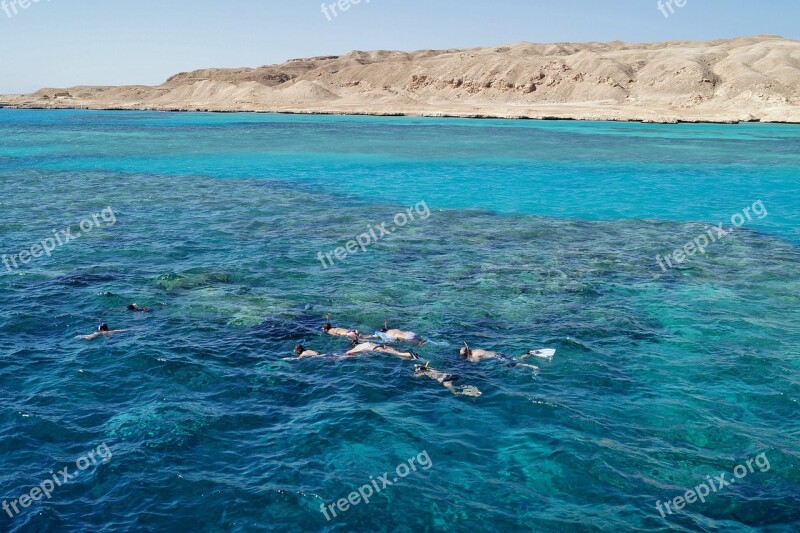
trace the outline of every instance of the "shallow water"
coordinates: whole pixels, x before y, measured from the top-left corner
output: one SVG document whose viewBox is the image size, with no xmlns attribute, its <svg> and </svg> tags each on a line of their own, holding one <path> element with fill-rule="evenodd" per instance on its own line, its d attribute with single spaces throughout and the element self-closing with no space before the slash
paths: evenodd
<svg viewBox="0 0 800 533">
<path fill-rule="evenodd" d="M 4 531 L 407 531 L 750 530 L 794 531 L 800 524 L 800 319 L 799 128 L 779 125 L 718 126 L 297 116 L 0 110 L 0 254 L 13 255 L 69 226 L 78 234 L 82 220 L 111 207 L 114 225 L 101 217 L 93 231 L 0 275 L 0 489 L 11 501 L 104 442 L 114 455 L 13 518 L 0 513 Z M 372 331 L 386 319 L 429 338 L 419 355 L 484 392 L 480 398 L 457 397 L 432 380 L 414 378 L 411 363 L 387 356 L 284 361 L 298 341 L 321 352 L 342 353 L 348 344 L 319 333 L 326 312 L 336 324 Z M 759 201 L 767 212 L 674 269 L 662 270 L 655 261 Z M 424 450 L 432 463 L 328 522 L 319 509 L 349 494 Z M 707 498 L 663 519 L 655 506 L 755 457 L 763 452 L 770 463 Z M 496 360 L 470 366 L 456 356 L 463 342 L 512 354 L 543 346 L 558 349 L 553 362 L 539 361 L 540 374 Z M 326 269 L 318 259 L 371 228 L 396 226 L 395 215 L 417 205 L 414 220 Z M 91 332 L 101 318 L 130 332 L 88 343 L 73 337 Z M 133 301 L 156 310 L 147 315 L 119 311 Z"/>
</svg>

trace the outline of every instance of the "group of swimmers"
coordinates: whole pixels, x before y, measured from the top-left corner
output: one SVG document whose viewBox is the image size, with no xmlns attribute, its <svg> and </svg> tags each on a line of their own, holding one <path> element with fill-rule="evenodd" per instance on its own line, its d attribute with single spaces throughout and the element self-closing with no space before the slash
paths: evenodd
<svg viewBox="0 0 800 533">
<path fill-rule="evenodd" d="M 362 335 L 357 329 L 332 327 L 329 314 L 321 330 L 329 335 L 347 338 L 351 343 L 351 349 L 344 353 L 345 357 L 370 353 L 378 353 L 394 355 L 406 360 L 419 360 L 420 356 L 412 350 L 401 350 L 389 345 L 398 342 L 412 343 L 416 346 L 424 346 L 427 341 L 413 332 L 396 329 L 389 329 L 387 320 L 380 330 L 369 336 Z M 518 357 L 508 356 L 497 352 L 480 349 L 471 349 L 465 341 L 459 352 L 460 357 L 468 362 L 475 363 L 488 359 L 498 359 L 510 361 L 511 365 L 529 368 L 536 372 L 540 371 L 537 366 L 521 362 L 530 357 L 535 357 L 551 360 L 555 354 L 555 350 L 550 349 L 530 350 Z M 426 377 L 436 380 L 454 394 L 478 397 L 482 394 L 475 386 L 456 386 L 455 382 L 459 380 L 459 376 L 444 373 L 430 367 L 430 361 L 423 364 L 414 364 L 415 377 Z M 301 343 L 295 347 L 296 359 L 326 356 L 315 351 L 306 349 Z M 372 342 L 377 339 L 384 342 Z"/>
<path fill-rule="evenodd" d="M 381 329 L 368 336 L 364 335 L 356 329 L 332 327 L 329 314 L 321 330 L 326 334 L 349 339 L 352 347 L 342 355 L 348 357 L 361 354 L 376 353 L 393 355 L 405 360 L 420 360 L 419 354 L 411 350 L 402 350 L 390 345 L 402 342 L 412 344 L 417 347 L 423 346 L 428 342 L 414 332 L 397 329 L 390 329 L 387 320 Z M 521 362 L 530 357 L 535 357 L 551 360 L 556 352 L 551 349 L 530 350 L 518 357 L 514 357 L 491 351 L 480 349 L 471 349 L 465 341 L 459 352 L 460 357 L 468 362 L 475 363 L 489 359 L 499 359 L 508 361 L 513 366 L 519 366 L 531 369 L 535 372 L 540 371 L 537 366 Z M 467 385 L 456 386 L 455 382 L 459 380 L 459 376 L 438 371 L 430 366 L 430 362 L 414 364 L 415 377 L 427 377 L 440 383 L 454 394 L 477 397 L 482 394 L 476 387 Z M 78 338 L 90 341 L 98 338 L 128 331 L 129 330 L 111 330 L 105 321 L 101 320 L 95 332 Z M 295 359 L 327 356 L 318 352 L 306 349 L 301 343 L 295 347 Z M 123 311 L 146 313 L 153 312 L 150 308 L 140 306 L 134 303 L 127 306 Z"/>
</svg>

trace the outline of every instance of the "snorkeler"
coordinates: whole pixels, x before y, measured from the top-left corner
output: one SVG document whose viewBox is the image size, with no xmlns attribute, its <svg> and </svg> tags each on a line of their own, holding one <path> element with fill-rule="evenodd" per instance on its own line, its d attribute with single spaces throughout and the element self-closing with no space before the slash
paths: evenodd
<svg viewBox="0 0 800 533">
<path fill-rule="evenodd" d="M 345 353 L 345 356 L 350 356 L 362 353 L 384 353 L 397 356 L 403 359 L 412 360 L 419 359 L 419 357 L 414 351 L 404 352 L 400 351 L 385 345 L 369 342 L 359 343 L 355 343 L 355 345 L 352 349 Z"/>
<path fill-rule="evenodd" d="M 326 322 L 321 329 L 326 333 L 330 335 L 357 339 L 361 336 L 360 332 L 356 329 L 335 328 L 331 326 L 330 319 L 330 315 L 326 315 Z"/>
<path fill-rule="evenodd" d="M 526 367 L 538 372 L 539 368 L 537 366 L 519 362 L 529 357 L 533 356 L 545 359 L 552 360 L 556 350 L 550 349 L 530 350 L 521 356 L 516 358 L 496 352 L 478 349 L 472 350 L 465 342 L 463 347 L 460 350 L 460 356 L 470 362 L 475 363 L 485 359 L 503 359 L 512 362 L 512 366 L 521 366 Z"/>
<path fill-rule="evenodd" d="M 400 341 L 410 342 L 418 346 L 424 346 L 427 341 L 418 336 L 415 332 L 399 330 L 400 329 L 388 329 L 388 321 L 385 321 L 383 327 L 371 338 L 380 338 L 385 341 L 389 342 Z"/>
<path fill-rule="evenodd" d="M 294 351 L 298 359 L 302 358 L 313 357 L 317 357 L 322 355 L 316 351 L 310 350 L 306 350 L 302 344 L 298 344 L 295 348 Z"/>
<path fill-rule="evenodd" d="M 437 381 L 454 394 L 459 395 L 463 395 L 475 397 L 483 395 L 476 387 L 467 385 L 463 386 L 455 386 L 454 383 L 459 380 L 458 376 L 447 374 L 431 368 L 428 361 L 425 365 L 415 364 L 415 377 L 427 377 Z"/>
<path fill-rule="evenodd" d="M 135 303 L 131 304 L 129 304 L 126 309 L 129 311 L 135 312 L 148 313 L 153 311 L 151 309 L 146 307 L 142 307 Z"/>
<path fill-rule="evenodd" d="M 465 342 L 463 347 L 460 349 L 460 353 L 461 357 L 469 361 L 469 362 L 476 363 L 484 359 L 495 359 L 501 356 L 496 352 L 479 349 L 474 350 L 470 349 L 468 345 Z"/>
<path fill-rule="evenodd" d="M 90 341 L 102 336 L 108 336 L 117 333 L 127 332 L 129 330 L 110 330 L 107 324 L 101 320 L 96 332 L 90 335 L 75 337 L 84 340 Z"/>
</svg>

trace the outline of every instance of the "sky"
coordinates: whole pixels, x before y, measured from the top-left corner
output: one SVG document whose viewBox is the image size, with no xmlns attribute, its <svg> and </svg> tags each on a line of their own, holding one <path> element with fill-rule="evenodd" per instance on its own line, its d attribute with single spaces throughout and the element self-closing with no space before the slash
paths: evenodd
<svg viewBox="0 0 800 533">
<path fill-rule="evenodd" d="M 363 0 L 341 0 L 349 9 L 323 12 L 322 5 L 333 5 L 336 0 L 97 0 L 0 0 L 0 94 L 30 92 L 41 88 L 81 85 L 160 84 L 173 74 L 198 68 L 256 66 L 279 63 L 291 58 L 343 54 L 353 50 L 414 50 L 489 46 L 523 41 L 547 42 L 703 40 L 761 34 L 800 38 L 800 0 L 678 0 L 686 5 L 660 11 L 656 0 Z"/>
</svg>

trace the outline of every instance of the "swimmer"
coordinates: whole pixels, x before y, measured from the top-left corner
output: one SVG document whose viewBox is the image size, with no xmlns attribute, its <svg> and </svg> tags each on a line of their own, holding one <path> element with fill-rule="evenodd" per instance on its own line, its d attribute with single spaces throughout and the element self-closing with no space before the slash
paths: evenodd
<svg viewBox="0 0 800 533">
<path fill-rule="evenodd" d="M 469 362 L 476 363 L 484 359 L 495 359 L 501 356 L 496 352 L 478 349 L 474 350 L 470 349 L 466 342 L 460 350 L 461 357 L 468 360 Z"/>
<path fill-rule="evenodd" d="M 330 321 L 330 315 L 326 315 L 326 322 L 321 329 L 326 333 L 330 335 L 357 339 L 361 336 L 360 332 L 356 329 L 334 328 L 329 321 Z"/>
<path fill-rule="evenodd" d="M 90 335 L 75 337 L 84 340 L 90 341 L 102 336 L 108 336 L 116 333 L 120 333 L 130 331 L 128 330 L 110 330 L 108 326 L 105 322 L 101 321 L 98 327 L 96 332 Z"/>
<path fill-rule="evenodd" d="M 431 368 L 429 361 L 425 365 L 415 364 L 415 377 L 428 377 L 437 381 L 454 394 L 459 395 L 463 395 L 475 397 L 483 395 L 475 386 L 455 386 L 454 383 L 459 380 L 459 377 L 441 372 Z"/>
<path fill-rule="evenodd" d="M 130 311 L 135 312 L 148 313 L 152 311 L 151 309 L 146 307 L 142 307 L 135 303 L 134 303 L 127 306 L 127 310 Z"/>
<path fill-rule="evenodd" d="M 295 348 L 294 351 L 298 359 L 310 357 L 317 357 L 322 355 L 317 352 L 312 350 L 306 350 L 302 344 L 298 344 Z"/>
<path fill-rule="evenodd" d="M 529 357 L 533 356 L 545 359 L 552 360 L 556 351 L 552 349 L 530 350 L 521 356 L 517 358 L 491 351 L 477 349 L 475 350 L 470 349 L 466 342 L 460 350 L 460 356 L 470 362 L 475 363 L 485 359 L 504 359 L 510 361 L 513 366 L 520 366 L 532 369 L 536 372 L 540 371 L 538 366 L 520 362 Z"/>
<path fill-rule="evenodd" d="M 400 329 L 389 329 L 388 325 L 388 321 L 384 321 L 384 327 L 378 332 L 376 332 L 376 336 L 386 341 L 392 342 L 393 341 L 404 341 L 412 343 L 418 346 L 422 346 L 426 344 L 426 340 L 419 337 L 415 332 L 399 330 Z"/>
<path fill-rule="evenodd" d="M 362 353 L 384 353 L 394 355 L 406 360 L 414 360 L 420 357 L 412 351 L 404 352 L 397 350 L 391 347 L 370 342 L 363 342 L 365 343 L 356 344 L 352 349 L 345 353 L 345 356 L 350 356 Z"/>
</svg>

